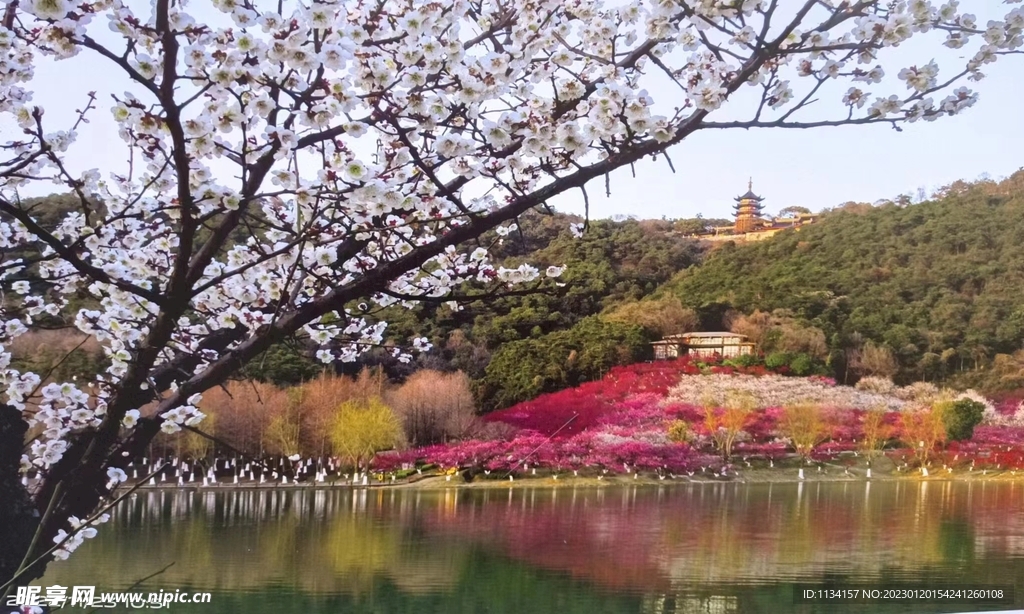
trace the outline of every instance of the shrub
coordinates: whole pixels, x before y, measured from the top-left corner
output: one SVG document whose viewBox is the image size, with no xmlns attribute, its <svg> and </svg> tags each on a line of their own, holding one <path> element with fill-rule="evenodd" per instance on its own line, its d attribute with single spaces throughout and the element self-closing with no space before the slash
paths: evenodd
<svg viewBox="0 0 1024 614">
<path fill-rule="evenodd" d="M 946 432 L 947 439 L 951 441 L 962 441 L 972 439 L 974 428 L 981 422 L 985 409 L 985 404 L 968 398 L 962 398 L 958 400 L 939 403 L 937 407 L 941 413 Z"/>
<path fill-rule="evenodd" d="M 871 393 L 885 395 L 892 395 L 896 393 L 897 387 L 892 380 L 886 377 L 876 376 L 868 376 L 860 379 L 854 387 L 858 390 Z"/>
<path fill-rule="evenodd" d="M 771 374 L 759 377 L 747 375 L 713 375 L 683 376 L 669 394 L 669 401 L 686 404 L 700 404 L 707 398 L 713 398 L 716 405 L 722 405 L 730 392 L 739 392 L 753 396 L 758 408 L 783 407 L 790 404 L 809 402 L 828 407 L 859 409 L 883 406 L 890 410 L 901 410 L 906 403 L 896 398 L 860 391 L 844 386 L 836 386 L 831 379 L 810 377 L 798 378 Z"/>
<path fill-rule="evenodd" d="M 1005 426 L 1015 426 L 1020 424 L 1019 419 L 1021 416 L 1014 417 L 1015 412 L 1018 408 L 1018 405 L 1006 405 L 1007 400 L 1004 396 L 998 407 L 992 400 L 972 389 L 970 389 L 956 393 L 952 400 L 957 401 L 964 399 L 975 401 L 983 406 L 982 424 L 1001 424 Z"/>
<path fill-rule="evenodd" d="M 790 362 L 790 355 L 783 352 L 777 352 L 768 355 L 765 359 L 765 366 L 770 369 L 774 369 L 785 366 L 789 366 Z"/>
<path fill-rule="evenodd" d="M 801 376 L 808 375 L 813 371 L 814 367 L 812 358 L 806 354 L 798 354 L 793 357 L 789 364 L 791 371 L 796 375 Z"/>
<path fill-rule="evenodd" d="M 935 402 L 942 395 L 942 391 L 935 385 L 927 382 L 916 382 L 907 386 L 898 389 L 894 392 L 899 398 L 925 405 L 929 405 Z"/>
<path fill-rule="evenodd" d="M 688 443 L 692 441 L 694 437 L 688 423 L 682 420 L 675 420 L 668 425 L 668 434 L 669 440 L 675 443 Z"/>
<path fill-rule="evenodd" d="M 762 361 L 760 357 L 754 354 L 745 354 L 728 359 L 723 361 L 723 365 L 743 369 L 758 366 L 762 364 Z"/>
<path fill-rule="evenodd" d="M 518 429 L 511 425 L 503 422 L 478 420 L 474 425 L 472 435 L 474 439 L 488 441 L 492 440 L 497 441 L 506 441 L 513 438 Z"/>
</svg>

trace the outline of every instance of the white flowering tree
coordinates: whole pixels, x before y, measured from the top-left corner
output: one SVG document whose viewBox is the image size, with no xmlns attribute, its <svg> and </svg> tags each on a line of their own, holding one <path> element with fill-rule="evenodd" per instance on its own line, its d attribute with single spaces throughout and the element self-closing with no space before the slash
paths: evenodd
<svg viewBox="0 0 1024 614">
<path fill-rule="evenodd" d="M 609 6 L 590 0 L 279 0 L 154 0 L 149 4 L 112 0 L 6 0 L 0 28 L 0 282 L 3 293 L 0 345 L 40 326 L 71 325 L 101 343 L 111 367 L 94 382 L 61 382 L 11 368 L 9 353 L 0 354 L 0 386 L 5 399 L 0 534 L 10 525 L 3 515 L 34 507 L 43 517 L 39 530 L 0 536 L 18 555 L 0 558 L 0 580 L 39 558 L 17 581 L 37 576 L 49 558 L 66 556 L 87 534 L 82 528 L 125 474 L 118 471 L 156 435 L 201 422 L 196 401 L 278 340 L 301 335 L 319 344 L 322 361 L 349 360 L 382 341 L 386 326 L 366 315 L 384 305 L 454 295 L 466 280 L 505 287 L 544 276 L 529 265 L 510 271 L 490 265 L 486 249 L 466 244 L 492 228 L 506 234 L 517 216 L 560 195 L 621 167 L 661 153 L 700 130 L 761 127 L 798 128 L 852 124 L 900 124 L 955 114 L 974 104 L 977 96 L 960 82 L 982 77 L 982 66 L 1021 48 L 1024 16 L 1019 8 L 983 25 L 950 3 L 811 0 L 641 0 Z M 88 56 L 99 82 L 118 82 L 111 109 L 97 93 L 81 93 L 81 111 L 65 125 L 51 125 L 37 91 L 61 86 L 35 74 L 44 64 Z M 957 65 L 882 66 L 888 53 L 913 37 L 960 50 Z M 49 225 L 22 199 L 38 184 L 56 185 L 73 193 L 77 207 Z M 75 149 L 123 147 L 125 169 L 83 169 Z M 117 127 L 101 144 L 75 141 L 82 124 L 110 112 Z M 21 489 L 12 462 L 43 477 L 31 494 Z"/>
</svg>

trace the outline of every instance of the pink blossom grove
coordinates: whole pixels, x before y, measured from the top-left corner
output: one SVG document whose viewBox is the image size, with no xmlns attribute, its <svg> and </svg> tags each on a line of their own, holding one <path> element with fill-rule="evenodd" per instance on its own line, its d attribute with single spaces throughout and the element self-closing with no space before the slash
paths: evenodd
<svg viewBox="0 0 1024 614">
<path fill-rule="evenodd" d="M 764 367 L 743 368 L 751 373 L 725 373 L 720 356 L 697 361 L 688 356 L 675 360 L 615 367 L 604 378 L 487 414 L 485 420 L 505 424 L 512 430 L 497 438 L 470 438 L 445 444 L 378 454 L 374 466 L 380 477 L 416 467 L 494 479 L 518 475 L 567 476 L 643 475 L 647 477 L 699 479 L 736 478 L 738 465 L 763 467 L 781 461 L 792 464 L 794 444 L 781 427 L 786 406 L 811 404 L 820 409 L 825 429 L 819 443 L 813 445 L 807 460 L 852 462 L 863 451 L 866 412 L 878 411 L 886 428 L 886 454 L 901 465 L 912 459 L 915 445 L 903 427 L 903 418 L 943 401 L 965 399 L 981 402 L 987 407 L 982 422 L 969 440 L 944 442 L 934 460 L 949 467 L 1024 470 L 1024 409 L 1014 404 L 999 408 L 977 393 L 918 386 L 896 387 L 889 382 L 884 393 L 858 390 L 822 377 L 788 377 L 764 372 Z M 736 393 L 749 399 L 754 409 L 741 428 L 731 458 L 727 459 L 713 446 L 714 435 L 706 419 L 707 405 L 727 404 Z M 684 424 L 688 435 L 682 442 L 669 435 L 673 424 Z M 872 384 L 877 390 L 883 384 L 878 377 Z"/>
<path fill-rule="evenodd" d="M 932 122 L 973 107 L 987 65 L 1022 48 L 1024 13 L 1018 6 L 982 18 L 962 11 L 958 2 L 639 0 L 615 4 L 584 0 L 331 1 L 181 0 L 125 1 L 7 0 L 0 12 L 0 283 L 3 293 L 0 339 L 3 450 L 18 446 L 29 428 L 31 444 L 2 464 L 43 476 L 29 493 L 11 475 L 2 479 L 5 515 L 46 514 L 39 527 L 1 539 L 23 554 L 0 578 L 32 579 L 53 556 L 65 556 L 94 531 L 128 463 L 159 433 L 202 427 L 201 398 L 280 339 L 299 337 L 316 343 L 322 362 L 355 361 L 364 349 L 385 343 L 387 323 L 374 316 L 384 306 L 441 297 L 459 306 L 466 280 L 492 291 L 553 283 L 561 268 L 498 268 L 472 239 L 491 229 L 507 236 L 517 215 L 571 190 L 586 196 L 587 183 L 649 156 L 669 159 L 667 151 L 699 131 Z M 25 332 L 59 325 L 73 327 L 99 342 L 111 365 L 96 381 L 51 381 L 47 374 L 18 371 L 3 348 Z M 23 198 L 41 189 L 72 193 L 77 206 L 54 223 L 44 222 Z M 607 448 L 606 464 L 667 465 L 680 459 L 653 458 L 642 442 Z M 891 51 L 912 38 L 953 59 L 900 66 Z M 50 68 L 66 61 L 98 75 L 87 92 L 63 86 Z M 399 356 L 430 347 L 424 338 L 390 340 Z M 90 167 L 90 151 L 117 154 L 117 168 Z M 89 126 L 102 120 L 112 128 L 96 141 L 79 138 Z M 55 117 L 56 92 L 77 105 L 76 113 Z M 671 83 L 670 93 L 656 100 L 648 90 L 657 82 Z"/>
</svg>

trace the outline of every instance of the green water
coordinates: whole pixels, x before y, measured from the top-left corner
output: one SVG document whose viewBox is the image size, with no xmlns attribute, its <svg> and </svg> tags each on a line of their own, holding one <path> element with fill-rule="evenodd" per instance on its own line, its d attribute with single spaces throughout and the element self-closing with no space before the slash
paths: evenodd
<svg viewBox="0 0 1024 614">
<path fill-rule="evenodd" d="M 1020 608 L 1024 597 L 1024 484 L 985 482 L 894 483 L 706 484 L 588 489 L 571 487 L 428 491 L 396 490 L 246 491 L 136 494 L 71 560 L 52 564 L 41 585 L 95 585 L 99 591 L 116 591 L 171 564 L 138 591 L 210 591 L 211 604 L 172 604 L 167 612 L 443 614 L 460 613 L 655 614 L 679 612 L 955 612 Z M 794 603 L 794 585 L 823 584 L 841 588 L 867 588 L 896 583 L 926 587 L 1015 586 L 1016 605 L 908 602 L 880 604 Z"/>
</svg>

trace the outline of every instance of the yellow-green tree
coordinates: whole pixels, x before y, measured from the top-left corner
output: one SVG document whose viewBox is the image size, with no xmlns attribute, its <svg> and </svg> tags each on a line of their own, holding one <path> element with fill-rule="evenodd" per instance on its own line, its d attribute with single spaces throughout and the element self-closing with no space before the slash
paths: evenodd
<svg viewBox="0 0 1024 614">
<path fill-rule="evenodd" d="M 918 459 L 921 463 L 925 463 L 937 445 L 944 442 L 946 438 L 946 430 L 941 412 L 932 407 L 911 411 L 905 411 L 901 414 L 902 438 L 905 443 L 913 448 Z"/>
<path fill-rule="evenodd" d="M 348 463 L 357 471 L 368 467 L 374 455 L 379 451 L 392 448 L 397 445 L 401 437 L 401 425 L 393 410 L 378 397 L 371 397 L 364 400 L 353 399 L 340 404 L 331 426 L 331 440 L 335 453 Z"/>
<path fill-rule="evenodd" d="M 209 438 L 195 432 L 184 430 L 176 434 L 179 438 L 178 451 L 179 457 L 188 457 L 194 459 L 202 459 L 207 457 L 213 450 L 213 442 Z M 217 414 L 207 414 L 202 423 L 202 432 L 215 437 L 217 433 L 216 425 L 217 421 Z"/>
<path fill-rule="evenodd" d="M 380 368 L 372 370 L 364 367 L 357 377 L 352 377 L 325 372 L 316 378 L 288 390 L 289 399 L 297 411 L 299 446 L 302 454 L 317 456 L 323 456 L 327 454 L 330 442 L 331 427 L 339 404 L 353 399 L 364 401 L 371 397 L 384 395 L 386 380 Z"/>
<path fill-rule="evenodd" d="M 865 412 L 862 417 L 862 438 L 860 442 L 860 447 L 866 454 L 869 462 L 874 455 L 894 433 L 893 426 L 885 422 L 885 408 L 874 408 Z"/>
<path fill-rule="evenodd" d="M 668 426 L 667 431 L 669 440 L 676 443 L 690 443 L 693 439 L 693 434 L 688 423 L 682 420 L 673 420 Z"/>
<path fill-rule="evenodd" d="M 273 452 L 287 457 L 300 452 L 301 418 L 299 407 L 299 395 L 297 390 L 293 389 L 282 395 L 282 404 L 271 409 L 272 416 L 265 432 L 266 448 Z"/>
<path fill-rule="evenodd" d="M 807 457 L 816 445 L 822 442 L 828 437 L 830 429 L 820 406 L 812 403 L 799 403 L 785 406 L 779 421 L 778 428 L 781 434 L 791 440 L 797 453 L 803 457 Z"/>
<path fill-rule="evenodd" d="M 630 324 L 638 324 L 658 336 L 683 333 L 696 329 L 699 324 L 699 318 L 695 311 L 684 307 L 681 300 L 675 296 L 668 296 L 663 298 L 623 303 L 601 317 L 609 321 Z"/>
<path fill-rule="evenodd" d="M 725 407 L 720 409 L 715 407 L 711 398 L 705 399 L 703 403 L 705 416 L 704 425 L 718 449 L 727 461 L 730 457 L 733 446 L 746 426 L 756 406 L 754 399 L 749 395 L 736 392 L 727 393 Z"/>
</svg>

